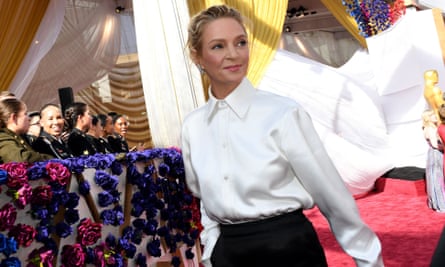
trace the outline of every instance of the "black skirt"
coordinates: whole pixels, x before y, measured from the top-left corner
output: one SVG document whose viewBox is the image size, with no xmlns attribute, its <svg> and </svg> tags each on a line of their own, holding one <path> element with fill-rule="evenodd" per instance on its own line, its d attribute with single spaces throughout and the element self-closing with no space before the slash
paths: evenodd
<svg viewBox="0 0 445 267">
<path fill-rule="evenodd" d="M 326 258 L 316 232 L 311 223 L 306 217 L 301 210 L 292 212 L 266 219 L 238 224 L 220 225 L 221 234 L 215 245 L 211 258 L 213 267 L 278 267 L 284 266 L 289 267 L 323 267 L 327 266 Z"/>
</svg>

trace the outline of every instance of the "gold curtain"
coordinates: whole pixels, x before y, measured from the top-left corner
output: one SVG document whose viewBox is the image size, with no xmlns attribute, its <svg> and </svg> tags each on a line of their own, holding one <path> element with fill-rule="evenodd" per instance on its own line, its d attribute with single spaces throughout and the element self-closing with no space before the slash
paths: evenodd
<svg viewBox="0 0 445 267">
<path fill-rule="evenodd" d="M 111 95 L 111 102 L 104 101 L 99 92 L 98 88 L 91 86 L 77 93 L 74 100 L 88 104 L 92 114 L 105 114 L 111 111 L 128 116 L 130 124 L 127 135 L 127 140 L 131 148 L 139 143 L 144 143 L 146 148 L 151 148 L 153 147 L 148 120 L 145 107 L 144 96 L 139 65 L 139 61 L 134 61 L 118 64 L 108 73 Z"/>
<path fill-rule="evenodd" d="M 41 21 L 44 16 L 50 0 L 1 0 L 0 7 L 2 14 L 0 17 L 0 23 L 2 30 L 0 30 L 0 53 L 1 57 L 0 64 L 0 91 L 6 90 L 9 86 L 16 74 L 30 46 L 39 27 Z"/>
<path fill-rule="evenodd" d="M 257 85 L 261 79 L 268 65 L 273 58 L 279 43 L 285 18 L 288 1 L 286 0 L 267 1 L 261 0 L 203 0 L 199 1 L 193 0 L 187 0 L 190 16 L 192 16 L 202 10 L 212 5 L 221 4 L 226 4 L 239 10 L 246 19 L 247 28 L 250 42 L 250 49 L 251 53 L 249 66 L 248 77 L 253 84 Z M 204 80 L 204 90 L 207 91 L 208 83 Z"/>
<path fill-rule="evenodd" d="M 364 37 L 360 35 L 357 23 L 354 18 L 350 16 L 346 9 L 341 0 L 320 0 L 325 6 L 343 26 L 364 48 L 368 48 L 367 47 L 366 41 Z"/>
</svg>

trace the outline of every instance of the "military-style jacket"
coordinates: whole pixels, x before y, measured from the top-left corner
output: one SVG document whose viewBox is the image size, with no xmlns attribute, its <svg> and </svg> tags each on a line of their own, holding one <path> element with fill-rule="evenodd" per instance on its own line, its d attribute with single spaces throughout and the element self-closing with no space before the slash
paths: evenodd
<svg viewBox="0 0 445 267">
<path fill-rule="evenodd" d="M 23 137 L 6 128 L 0 128 L 0 163 L 15 162 L 34 162 L 47 160 L 53 158 L 53 156 L 37 152 L 33 149 Z"/>
<path fill-rule="evenodd" d="M 73 155 L 71 151 L 68 147 L 66 143 L 64 143 L 61 139 L 57 139 L 57 138 L 42 130 L 39 137 L 33 142 L 32 146 L 34 150 L 43 153 L 52 155 L 57 158 L 62 159 L 73 157 Z"/>
</svg>

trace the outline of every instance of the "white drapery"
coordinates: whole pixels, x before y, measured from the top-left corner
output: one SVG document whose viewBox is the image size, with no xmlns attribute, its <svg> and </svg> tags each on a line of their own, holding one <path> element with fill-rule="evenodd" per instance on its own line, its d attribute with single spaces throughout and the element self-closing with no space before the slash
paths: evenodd
<svg viewBox="0 0 445 267">
<path fill-rule="evenodd" d="M 51 0 L 48 6 L 44 17 L 34 38 L 34 42 L 31 45 L 19 69 L 9 87 L 8 90 L 21 98 L 26 91 L 28 86 L 36 71 L 40 61 L 52 47 L 54 45 L 63 23 L 66 5 L 66 1 L 62 0 Z"/>
<path fill-rule="evenodd" d="M 95 0 L 87 1 L 75 0 L 71 1 L 61 0 L 55 0 L 49 5 L 58 7 L 49 9 L 45 15 L 46 22 L 41 25 L 38 31 L 43 40 L 48 37 L 50 42 L 57 34 L 57 39 L 47 54 L 39 61 L 38 57 L 30 57 L 29 62 L 32 66 L 39 65 L 28 86 L 28 81 L 21 81 L 25 75 L 32 75 L 32 70 L 23 71 L 22 77 L 16 76 L 14 86 L 9 89 L 22 99 L 32 109 L 38 110 L 44 103 L 58 103 L 58 88 L 67 87 L 72 87 L 75 94 L 101 78 L 114 67 L 120 52 L 120 44 L 121 40 L 119 15 L 115 13 L 115 2 L 107 0 Z M 65 15 L 62 26 L 60 24 L 60 13 Z M 44 51 L 38 51 L 40 57 L 45 54 Z M 59 23 L 53 27 L 52 22 Z M 46 47 L 50 47 L 50 43 L 47 44 L 45 40 Z M 33 54 L 31 50 L 27 56 Z M 62 11 L 62 4 L 65 9 Z M 56 30 L 61 27 L 60 31 Z"/>
<path fill-rule="evenodd" d="M 192 110 L 205 102 L 200 76 L 198 72 L 189 59 L 185 49 L 187 25 L 189 20 L 189 16 L 186 1 L 166 0 L 133 0 L 134 15 L 138 52 L 147 111 L 152 136 L 153 144 L 157 147 L 179 146 L 180 133 L 183 117 Z"/>
</svg>

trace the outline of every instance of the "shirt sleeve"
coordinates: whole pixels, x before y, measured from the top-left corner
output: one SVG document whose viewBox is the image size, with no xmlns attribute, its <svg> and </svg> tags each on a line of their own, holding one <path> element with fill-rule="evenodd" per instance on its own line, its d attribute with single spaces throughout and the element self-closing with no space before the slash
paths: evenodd
<svg viewBox="0 0 445 267">
<path fill-rule="evenodd" d="M 302 109 L 298 107 L 287 113 L 282 122 L 283 136 L 282 134 L 281 146 L 289 161 L 297 177 L 311 196 L 323 215 L 325 216 L 337 240 L 341 246 L 354 260 L 357 266 L 362 267 L 372 267 L 383 266 L 383 262 L 381 254 L 381 245 L 377 236 L 362 220 L 355 202 L 351 194 L 348 190 L 328 155 L 321 140 L 316 131 L 309 115 Z"/>
<path fill-rule="evenodd" d="M 200 204 L 201 218 L 201 223 L 203 227 L 203 230 L 200 235 L 201 242 L 204 246 L 204 250 L 201 258 L 202 264 L 206 267 L 212 267 L 210 259 L 213 249 L 220 234 L 219 224 L 209 218 L 206 212 L 203 201 L 202 200 Z M 199 184 L 191 163 L 190 146 L 188 140 L 187 133 L 183 128 L 182 133 L 182 144 L 181 148 L 185 171 L 187 185 L 189 189 L 195 197 L 200 198 L 201 194 L 199 188 Z"/>
</svg>

